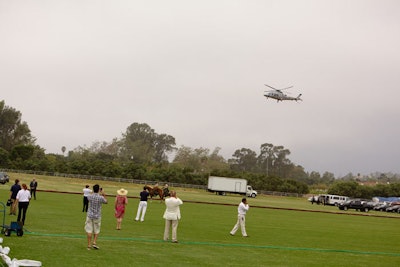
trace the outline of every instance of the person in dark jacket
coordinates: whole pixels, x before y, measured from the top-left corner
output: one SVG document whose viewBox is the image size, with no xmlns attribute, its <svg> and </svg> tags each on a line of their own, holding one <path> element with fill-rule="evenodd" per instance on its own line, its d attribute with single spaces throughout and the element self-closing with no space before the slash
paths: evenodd
<svg viewBox="0 0 400 267">
<path fill-rule="evenodd" d="M 11 186 L 10 192 L 10 196 L 9 198 L 11 199 L 12 203 L 10 206 L 10 214 L 8 215 L 16 215 L 17 203 L 16 198 L 18 193 L 21 189 L 21 187 L 19 184 L 20 181 L 17 179 L 16 179 L 14 184 L 15 185 Z"/>
<path fill-rule="evenodd" d="M 30 191 L 32 198 L 33 196 L 35 201 L 36 199 L 36 192 L 38 184 L 36 180 L 35 181 L 35 177 L 30 183 Z"/>
</svg>

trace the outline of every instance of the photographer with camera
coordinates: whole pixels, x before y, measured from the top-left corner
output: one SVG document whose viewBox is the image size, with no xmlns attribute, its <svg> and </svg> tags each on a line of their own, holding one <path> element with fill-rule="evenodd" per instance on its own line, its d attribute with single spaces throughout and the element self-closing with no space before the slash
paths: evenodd
<svg viewBox="0 0 400 267">
<path fill-rule="evenodd" d="M 101 220 L 101 214 L 102 204 L 107 204 L 106 196 L 102 188 L 96 183 L 93 187 L 93 194 L 89 195 L 88 198 L 89 204 L 89 208 L 87 214 L 85 225 L 85 230 L 87 234 L 87 249 L 90 251 L 91 247 L 95 249 L 100 249 L 97 245 L 97 238 L 100 232 Z"/>
</svg>

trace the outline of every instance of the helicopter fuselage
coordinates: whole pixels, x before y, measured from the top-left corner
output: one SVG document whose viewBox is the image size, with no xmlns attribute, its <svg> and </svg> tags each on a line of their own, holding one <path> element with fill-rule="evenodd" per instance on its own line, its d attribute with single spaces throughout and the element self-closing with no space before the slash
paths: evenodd
<svg viewBox="0 0 400 267">
<path fill-rule="evenodd" d="M 276 99 L 279 103 L 279 101 L 290 100 L 296 101 L 301 100 L 303 100 L 300 98 L 301 94 L 300 94 L 296 97 L 291 97 L 281 92 L 277 91 L 274 91 L 266 93 L 264 95 L 267 99 L 269 98 Z"/>
</svg>

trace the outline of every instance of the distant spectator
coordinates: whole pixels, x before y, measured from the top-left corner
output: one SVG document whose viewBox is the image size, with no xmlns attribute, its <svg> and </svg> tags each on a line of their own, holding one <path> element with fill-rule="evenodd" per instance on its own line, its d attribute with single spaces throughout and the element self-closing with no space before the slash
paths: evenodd
<svg viewBox="0 0 400 267">
<path fill-rule="evenodd" d="M 34 177 L 33 179 L 30 183 L 30 191 L 32 198 L 33 196 L 35 201 L 36 199 L 36 192 L 38 184 L 36 180 L 35 179 Z"/>
<path fill-rule="evenodd" d="M 8 215 L 16 215 L 16 210 L 17 204 L 16 197 L 18 193 L 21 189 L 21 186 L 19 185 L 19 181 L 20 180 L 16 179 L 14 184 L 15 185 L 11 186 L 10 192 L 10 196 L 9 198 L 11 199 L 12 203 L 10 206 L 10 214 Z"/>
<path fill-rule="evenodd" d="M 168 184 L 165 184 L 163 188 L 163 197 L 167 197 L 170 196 Z"/>
<path fill-rule="evenodd" d="M 88 203 L 89 205 L 88 197 L 92 192 L 92 191 L 89 187 L 89 185 L 86 185 L 84 189 L 83 187 L 83 207 L 82 212 L 87 212 L 88 210 Z"/>
</svg>

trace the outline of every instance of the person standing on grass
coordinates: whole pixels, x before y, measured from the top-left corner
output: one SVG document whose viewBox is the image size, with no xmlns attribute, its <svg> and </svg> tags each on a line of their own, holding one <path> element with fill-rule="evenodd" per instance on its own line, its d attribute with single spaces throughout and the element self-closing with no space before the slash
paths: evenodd
<svg viewBox="0 0 400 267">
<path fill-rule="evenodd" d="M 97 245 L 97 239 L 100 232 L 101 224 L 101 216 L 102 204 L 107 204 L 106 196 L 104 192 L 97 183 L 93 187 L 93 194 L 88 196 L 89 206 L 85 223 L 85 230 L 87 234 L 87 249 L 90 250 L 92 246 L 95 249 L 100 249 Z"/>
<path fill-rule="evenodd" d="M 15 185 L 11 186 L 10 193 L 10 197 L 9 197 L 12 202 L 10 206 L 10 214 L 8 215 L 16 215 L 17 204 L 16 197 L 18 193 L 21 189 L 21 187 L 19 184 L 19 179 L 16 179 L 14 184 Z"/>
<path fill-rule="evenodd" d="M 17 193 L 16 200 L 18 203 L 18 214 L 17 221 L 22 223 L 23 226 L 25 223 L 26 214 L 29 204 L 31 197 L 30 191 L 28 189 L 26 184 L 22 184 L 22 189 Z M 21 219 L 21 214 L 22 216 L 22 222 Z"/>
<path fill-rule="evenodd" d="M 36 199 L 36 192 L 38 184 L 35 178 L 33 178 L 33 179 L 30 183 L 30 191 L 32 198 L 33 196 L 35 201 Z"/>
<path fill-rule="evenodd" d="M 84 189 L 83 187 L 83 207 L 82 212 L 87 212 L 88 210 L 88 206 L 89 202 L 88 201 L 88 197 L 92 192 L 92 191 L 89 187 L 89 185 L 86 185 Z"/>
<path fill-rule="evenodd" d="M 242 198 L 242 200 L 238 207 L 238 215 L 237 222 L 231 231 L 230 234 L 233 236 L 239 228 L 240 225 L 242 236 L 244 237 L 248 237 L 245 227 L 245 218 L 246 214 L 249 209 L 249 206 L 246 198 Z"/>
<path fill-rule="evenodd" d="M 118 190 L 117 191 L 117 195 L 115 199 L 115 216 L 117 220 L 117 224 L 116 228 L 117 230 L 121 230 L 121 226 L 122 222 L 125 212 L 125 206 L 126 206 L 128 202 L 128 198 L 127 197 L 128 191 L 122 188 Z"/>
<path fill-rule="evenodd" d="M 166 199 L 165 200 L 166 209 L 164 213 L 163 217 L 165 220 L 165 222 L 164 241 L 168 241 L 169 237 L 170 228 L 172 227 L 172 242 L 174 243 L 178 243 L 177 236 L 178 221 L 180 220 L 181 216 L 180 212 L 180 208 L 179 206 L 183 204 L 182 200 L 178 198 L 177 198 L 175 190 L 170 192 L 170 197 Z"/>
<path fill-rule="evenodd" d="M 140 213 L 141 215 L 141 222 L 143 222 L 144 221 L 145 213 L 146 215 L 148 196 L 149 198 L 149 192 L 148 192 L 146 187 L 143 187 L 143 191 L 140 194 L 140 201 L 138 207 L 137 213 L 136 216 L 135 221 L 139 221 Z"/>
<path fill-rule="evenodd" d="M 162 190 L 163 190 L 163 196 L 164 198 L 170 196 L 168 184 L 165 184 Z"/>
</svg>

